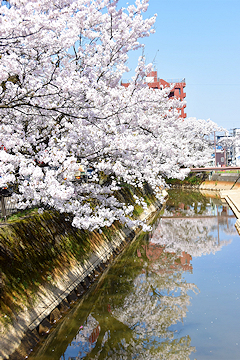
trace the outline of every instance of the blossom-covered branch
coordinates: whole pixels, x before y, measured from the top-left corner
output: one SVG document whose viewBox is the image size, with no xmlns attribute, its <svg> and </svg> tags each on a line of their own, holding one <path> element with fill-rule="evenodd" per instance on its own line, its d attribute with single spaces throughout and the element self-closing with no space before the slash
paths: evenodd
<svg viewBox="0 0 240 360">
<path fill-rule="evenodd" d="M 139 59 L 135 75 L 127 89 L 121 86 L 120 81 L 123 74 L 129 70 L 127 66 L 128 52 L 142 47 L 139 39 L 151 35 L 156 16 L 145 20 L 141 14 L 147 10 L 148 0 L 138 0 L 135 5 L 130 5 L 125 9 L 118 9 L 118 1 L 102 0 L 47 0 L 41 1 L 13 0 L 10 7 L 1 6 L 0 27 L 0 143 L 0 187 L 16 183 L 15 195 L 21 208 L 29 206 L 47 206 L 73 214 L 73 224 L 78 227 L 92 229 L 110 225 L 115 220 L 126 221 L 132 208 L 122 204 L 113 196 L 121 181 L 141 187 L 147 181 L 157 194 L 166 177 L 183 177 L 188 171 L 179 170 L 193 165 L 200 166 L 209 158 L 208 145 L 204 138 L 216 128 L 215 124 L 194 119 L 182 121 L 176 109 L 182 106 L 176 99 L 168 100 L 169 89 L 157 90 L 149 89 L 144 80 L 152 65 L 145 65 L 143 58 Z M 80 165 L 94 169 L 93 180 L 87 184 L 74 182 L 74 174 Z M 107 175 L 107 182 L 102 181 L 102 174 Z"/>
</svg>

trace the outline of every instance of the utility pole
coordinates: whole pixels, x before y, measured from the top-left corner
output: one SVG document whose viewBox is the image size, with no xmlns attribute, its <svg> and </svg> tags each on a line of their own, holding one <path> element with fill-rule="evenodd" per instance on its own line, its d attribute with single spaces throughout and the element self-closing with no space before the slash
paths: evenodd
<svg viewBox="0 0 240 360">
<path fill-rule="evenodd" d="M 217 166 L 216 153 L 216 133 L 214 130 L 214 142 L 215 156 L 215 168 Z"/>
<path fill-rule="evenodd" d="M 226 161 L 227 163 L 226 159 L 227 161 L 227 157 L 226 154 L 227 156 L 226 152 L 226 148 L 228 145 L 228 141 L 226 144 L 225 142 L 224 151 L 224 165 L 226 168 Z M 225 133 L 225 139 L 226 137 L 226 131 Z"/>
</svg>

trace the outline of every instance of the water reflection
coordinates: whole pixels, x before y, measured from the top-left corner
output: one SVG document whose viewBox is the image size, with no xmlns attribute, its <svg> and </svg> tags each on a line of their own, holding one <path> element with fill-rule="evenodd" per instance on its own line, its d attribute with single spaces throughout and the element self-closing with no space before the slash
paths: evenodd
<svg viewBox="0 0 240 360">
<path fill-rule="evenodd" d="M 207 254 L 214 254 L 232 242 L 221 237 L 223 233 L 229 234 L 235 232 L 228 220 L 232 217 L 227 208 L 222 205 L 218 199 L 205 198 L 199 193 L 180 196 L 177 192 L 171 192 L 165 211 L 153 225 L 153 231 L 149 234 L 143 234 L 132 244 L 118 261 L 110 270 L 105 278 L 79 307 L 74 308 L 68 318 L 57 326 L 55 333 L 51 334 L 42 348 L 31 358 L 40 360 L 53 359 L 69 360 L 88 359 L 158 359 L 174 360 L 189 359 L 191 355 L 196 349 L 191 344 L 190 334 L 183 334 L 176 324 L 183 324 L 189 310 L 191 298 L 194 294 L 200 294 L 196 284 L 186 281 L 184 274 L 193 272 L 192 257 L 200 257 Z"/>
<path fill-rule="evenodd" d="M 207 198 L 198 193 L 190 193 L 189 197 L 184 196 L 185 201 L 179 197 L 179 192 L 170 192 L 170 197 L 163 215 L 160 220 L 160 223 L 155 226 L 154 230 L 150 235 L 150 244 L 156 244 L 163 245 L 166 251 L 172 252 L 176 252 L 180 255 L 184 252 L 188 253 L 195 257 L 213 253 L 221 250 L 222 246 L 229 245 L 232 240 L 220 240 L 220 227 L 226 234 L 233 234 L 237 231 L 231 226 L 229 226 L 229 219 L 234 217 L 227 206 L 222 204 L 218 198 Z"/>
<path fill-rule="evenodd" d="M 190 296 L 186 293 L 190 290 L 198 291 L 196 286 L 188 283 L 182 279 L 182 273 L 191 268 L 190 264 L 186 265 L 181 263 L 176 255 L 166 253 L 162 247 L 158 247 L 158 251 L 152 257 L 147 237 L 143 236 L 135 248 L 135 258 L 133 266 L 129 266 L 129 260 L 122 259 L 121 265 L 114 267 L 100 290 L 100 294 L 95 300 L 94 307 L 84 323 L 80 328 L 75 338 L 69 346 L 62 359 L 136 359 L 172 359 L 173 354 L 181 354 L 180 358 L 185 359 L 195 349 L 190 345 L 191 341 L 190 336 L 184 336 L 177 340 L 174 336 L 175 332 L 168 330 L 170 326 L 180 321 L 186 316 L 187 308 L 190 303 Z M 69 355 L 75 350 L 76 356 Z M 122 274 L 122 265 L 125 269 Z"/>
</svg>

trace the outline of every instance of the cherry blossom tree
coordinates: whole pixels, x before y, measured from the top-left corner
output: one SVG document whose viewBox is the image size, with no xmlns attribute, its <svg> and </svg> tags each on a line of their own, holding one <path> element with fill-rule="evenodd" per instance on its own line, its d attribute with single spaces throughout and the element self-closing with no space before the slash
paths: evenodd
<svg viewBox="0 0 240 360">
<path fill-rule="evenodd" d="M 151 69 L 151 65 L 146 65 L 142 56 L 137 65 L 135 73 L 127 90 L 120 85 L 121 76 L 129 70 L 127 66 L 128 53 L 143 46 L 138 40 L 153 33 L 154 17 L 145 20 L 142 13 L 147 10 L 149 0 L 137 0 L 135 4 L 119 9 L 117 0 L 12 0 L 10 6 L 2 5 L 0 22 L 0 188 L 14 183 L 16 189 L 12 199 L 18 200 L 19 209 L 31 206 L 51 207 L 60 211 L 73 214 L 73 226 L 92 230 L 104 226 L 110 226 L 115 219 L 125 222 L 133 208 L 122 203 L 113 196 L 122 181 L 141 188 L 145 182 L 149 183 L 157 195 L 166 177 L 184 177 L 192 165 L 200 166 L 209 159 L 207 136 L 217 127 L 213 122 L 193 119 L 181 120 L 176 109 L 182 106 L 176 99 L 168 100 L 169 89 L 156 91 L 145 85 L 145 78 Z M 74 181 L 74 174 L 80 165 L 94 169 L 92 181 L 87 183 Z"/>
</svg>

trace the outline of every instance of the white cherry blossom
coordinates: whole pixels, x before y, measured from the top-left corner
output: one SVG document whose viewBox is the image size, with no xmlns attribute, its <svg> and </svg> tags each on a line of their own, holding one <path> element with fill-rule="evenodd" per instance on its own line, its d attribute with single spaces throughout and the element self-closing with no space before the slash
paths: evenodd
<svg viewBox="0 0 240 360">
<path fill-rule="evenodd" d="M 124 9 L 118 9 L 118 1 L 102 0 L 40 0 L 13 0 L 10 7 L 1 6 L 0 31 L 0 186 L 17 185 L 15 195 L 21 208 L 33 205 L 43 208 L 50 206 L 62 212 L 72 213 L 74 226 L 91 230 L 104 226 L 110 226 L 114 220 L 127 221 L 130 209 L 114 198 L 114 193 L 122 181 L 140 188 L 147 181 L 159 197 L 159 186 L 164 186 L 166 177 L 185 177 L 190 166 L 201 166 L 209 159 L 209 150 L 207 137 L 217 126 L 211 122 L 191 118 L 183 121 L 175 109 L 184 104 L 174 99 L 168 100 L 169 89 L 157 90 L 149 89 L 144 80 L 152 65 L 145 65 L 144 59 L 140 58 L 128 89 L 121 86 L 121 76 L 129 70 L 127 65 L 128 53 L 143 46 L 138 40 L 153 33 L 155 16 L 145 20 L 141 13 L 147 11 L 148 0 L 138 0 Z M 74 183 L 74 174 L 80 165 L 94 169 L 93 181 L 86 183 Z"/>
</svg>

